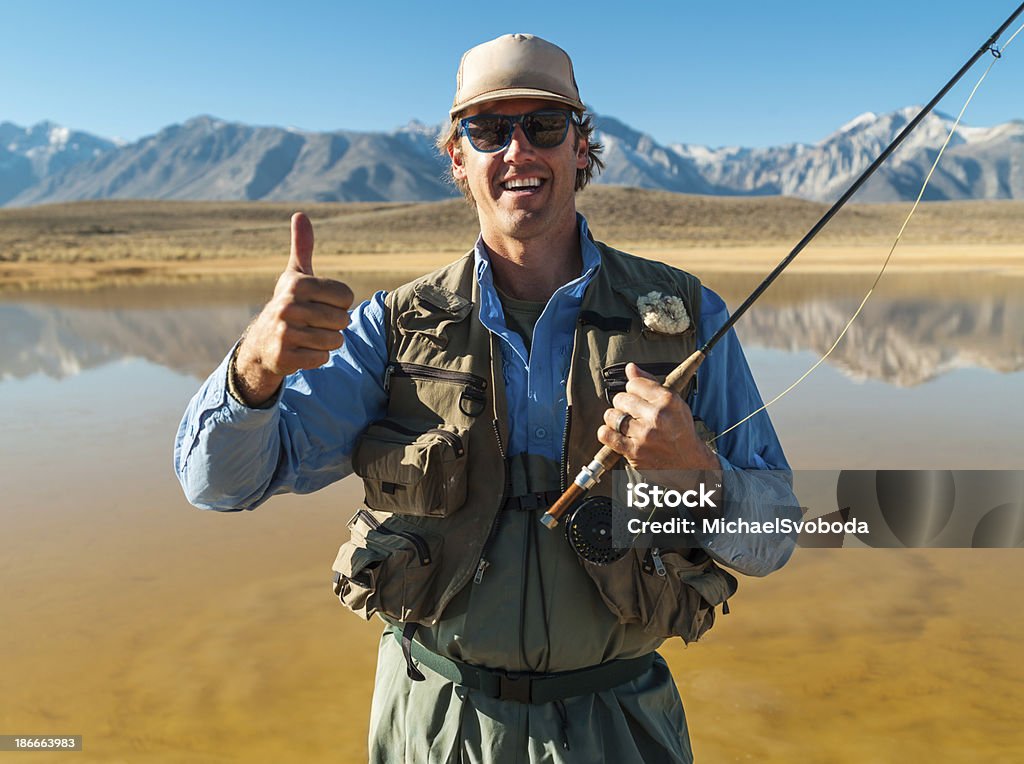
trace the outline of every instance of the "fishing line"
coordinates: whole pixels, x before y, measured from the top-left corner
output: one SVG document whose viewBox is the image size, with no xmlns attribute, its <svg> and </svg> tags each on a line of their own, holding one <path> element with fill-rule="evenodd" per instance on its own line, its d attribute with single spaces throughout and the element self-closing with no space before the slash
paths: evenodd
<svg viewBox="0 0 1024 764">
<path fill-rule="evenodd" d="M 742 419 L 719 433 L 708 442 L 713 443 L 729 432 L 743 424 L 778 401 L 794 389 L 827 359 L 840 343 L 869 300 L 887 268 L 900 241 L 911 219 L 917 210 L 929 183 L 945 151 L 956 132 L 969 105 L 986 77 L 1016 36 L 1024 29 L 1023 24 L 1001 47 L 991 46 L 992 59 L 971 91 L 959 113 L 922 184 L 921 188 L 912 207 L 899 230 L 881 267 L 858 307 L 827 351 L 813 365 L 788 387 L 772 399 Z"/>
</svg>

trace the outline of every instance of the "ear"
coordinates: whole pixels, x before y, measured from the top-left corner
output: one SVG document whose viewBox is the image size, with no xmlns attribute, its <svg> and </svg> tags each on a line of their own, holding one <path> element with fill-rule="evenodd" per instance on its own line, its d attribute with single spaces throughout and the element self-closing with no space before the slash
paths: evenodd
<svg viewBox="0 0 1024 764">
<path fill-rule="evenodd" d="M 447 152 L 450 158 L 452 165 L 452 174 L 455 179 L 460 180 L 466 180 L 466 171 L 464 165 L 464 158 L 459 141 L 454 141 L 447 147 Z"/>
<path fill-rule="evenodd" d="M 589 150 L 589 143 L 587 139 L 581 136 L 577 141 L 576 152 L 576 169 L 585 169 L 589 163 L 589 158 L 588 154 Z"/>
</svg>

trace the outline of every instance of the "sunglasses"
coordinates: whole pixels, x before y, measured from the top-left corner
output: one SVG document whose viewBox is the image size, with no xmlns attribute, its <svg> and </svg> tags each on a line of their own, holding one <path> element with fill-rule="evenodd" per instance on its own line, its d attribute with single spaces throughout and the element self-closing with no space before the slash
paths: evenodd
<svg viewBox="0 0 1024 764">
<path fill-rule="evenodd" d="M 475 150 L 485 153 L 491 153 L 503 150 L 510 144 L 516 124 L 519 124 L 528 141 L 536 148 L 545 149 L 554 148 L 562 144 L 566 137 L 572 113 L 565 110 L 541 110 L 519 115 L 481 114 L 460 119 L 461 133 L 466 136 Z"/>
</svg>

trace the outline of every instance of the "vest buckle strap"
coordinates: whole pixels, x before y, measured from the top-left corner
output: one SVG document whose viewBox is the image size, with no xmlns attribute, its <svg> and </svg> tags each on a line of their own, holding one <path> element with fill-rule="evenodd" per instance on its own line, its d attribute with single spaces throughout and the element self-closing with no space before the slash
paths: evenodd
<svg viewBox="0 0 1024 764">
<path fill-rule="evenodd" d="M 507 498 L 503 506 L 503 510 L 510 511 L 531 511 L 537 509 L 546 509 L 554 503 L 561 495 L 561 491 L 545 491 L 521 495 Z"/>
<path fill-rule="evenodd" d="M 413 673 L 423 676 L 413 661 L 421 667 L 426 667 L 450 682 L 479 691 L 491 698 L 528 704 L 540 704 L 559 701 L 565 698 L 590 694 L 612 689 L 641 676 L 651 668 L 657 656 L 654 652 L 630 659 L 618 659 L 602 664 L 572 671 L 543 674 L 512 672 L 472 665 L 453 660 L 433 652 L 411 637 L 415 627 L 406 626 L 402 632 L 395 627 L 391 629 L 394 636 L 402 645 L 410 676 L 415 680 Z"/>
</svg>

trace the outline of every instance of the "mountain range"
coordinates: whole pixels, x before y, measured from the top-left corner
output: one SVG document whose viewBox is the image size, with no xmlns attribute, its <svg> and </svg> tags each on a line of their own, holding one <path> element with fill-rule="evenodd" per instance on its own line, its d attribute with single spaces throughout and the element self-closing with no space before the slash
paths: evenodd
<svg viewBox="0 0 1024 764">
<path fill-rule="evenodd" d="M 91 199 L 267 200 L 290 201 L 433 201 L 457 195 L 444 178 L 444 165 L 433 146 L 439 128 L 416 122 L 390 132 L 315 132 L 230 122 L 202 115 L 127 144 L 44 122 L 25 129 L 8 122 L 0 122 L 0 206 L 20 206 Z M 797 143 L 765 148 L 710 147 L 681 143 L 666 145 L 612 117 L 597 115 L 597 137 L 605 146 L 605 170 L 596 182 L 686 193 L 717 195 L 785 195 L 832 202 L 914 116 L 919 107 L 908 107 L 886 114 L 863 113 L 814 145 Z M 959 127 L 929 185 L 925 200 L 1024 199 L 1024 119 L 989 127 Z M 855 200 L 876 202 L 914 199 L 953 121 L 949 116 L 932 112 L 860 192 Z"/>
</svg>

